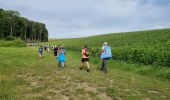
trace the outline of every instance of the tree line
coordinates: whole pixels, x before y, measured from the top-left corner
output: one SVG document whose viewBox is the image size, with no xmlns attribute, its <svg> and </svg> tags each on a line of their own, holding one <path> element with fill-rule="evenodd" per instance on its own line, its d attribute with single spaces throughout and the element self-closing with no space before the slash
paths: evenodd
<svg viewBox="0 0 170 100">
<path fill-rule="evenodd" d="M 0 9 L 0 39 L 7 40 L 13 40 L 19 38 L 20 38 L 25 41 L 28 42 L 46 41 L 48 41 L 48 30 L 46 28 L 45 24 L 38 22 L 33 21 L 23 17 L 21 17 L 19 12 L 17 11 L 10 10 L 6 10 Z"/>
</svg>

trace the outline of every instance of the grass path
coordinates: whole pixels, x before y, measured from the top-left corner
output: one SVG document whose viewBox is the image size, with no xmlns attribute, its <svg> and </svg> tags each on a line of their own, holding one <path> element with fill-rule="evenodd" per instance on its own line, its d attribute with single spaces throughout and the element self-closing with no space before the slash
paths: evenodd
<svg viewBox="0 0 170 100">
<path fill-rule="evenodd" d="M 37 48 L 0 48 L 0 100 L 166 100 L 170 99 L 170 85 L 169 81 L 163 81 L 153 78 L 118 69 L 114 69 L 114 64 L 110 66 L 108 74 L 103 73 L 98 70 L 100 64 L 91 64 L 91 69 L 90 73 L 84 71 L 80 71 L 79 67 L 81 64 L 80 59 L 81 61 L 81 55 L 77 53 L 73 52 L 67 52 L 67 66 L 63 69 L 58 68 L 56 59 L 50 54 L 45 53 L 45 57 L 43 59 L 39 59 L 37 55 Z"/>
</svg>

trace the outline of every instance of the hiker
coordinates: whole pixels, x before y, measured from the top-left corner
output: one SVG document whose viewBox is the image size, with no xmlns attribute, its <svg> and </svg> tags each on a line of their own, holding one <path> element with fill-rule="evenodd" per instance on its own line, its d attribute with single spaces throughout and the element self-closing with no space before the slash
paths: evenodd
<svg viewBox="0 0 170 100">
<path fill-rule="evenodd" d="M 81 71 L 84 67 L 85 69 L 85 63 L 86 65 L 86 69 L 88 73 L 90 71 L 89 62 L 89 55 L 87 46 L 86 44 L 82 50 L 82 66 L 80 68 Z"/>
<path fill-rule="evenodd" d="M 58 51 L 58 47 L 56 45 L 54 48 L 54 55 L 56 58 Z"/>
<path fill-rule="evenodd" d="M 47 53 L 50 53 L 50 47 L 48 43 L 47 49 Z"/>
<path fill-rule="evenodd" d="M 45 52 L 47 50 L 47 46 L 45 44 L 44 49 Z"/>
<path fill-rule="evenodd" d="M 54 53 L 54 46 L 51 47 L 52 53 Z"/>
<path fill-rule="evenodd" d="M 58 51 L 58 56 L 55 58 L 58 58 L 59 67 L 64 68 L 65 67 L 66 57 L 66 51 L 63 46 L 61 46 L 59 52 Z"/>
<path fill-rule="evenodd" d="M 38 50 L 39 54 L 39 58 L 43 58 L 43 47 L 41 45 Z"/>
<path fill-rule="evenodd" d="M 110 45 L 109 47 L 107 42 L 104 42 L 103 45 L 101 52 L 101 56 L 100 56 L 102 60 L 102 61 L 101 71 L 105 72 L 106 74 L 108 70 L 107 67 L 107 60 L 109 60 L 112 56 Z"/>
</svg>

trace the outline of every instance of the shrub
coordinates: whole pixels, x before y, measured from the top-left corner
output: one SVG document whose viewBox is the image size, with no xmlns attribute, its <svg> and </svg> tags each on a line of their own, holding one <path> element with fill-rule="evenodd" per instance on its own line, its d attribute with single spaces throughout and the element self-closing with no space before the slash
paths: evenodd
<svg viewBox="0 0 170 100">
<path fill-rule="evenodd" d="M 6 39 L 9 41 L 15 40 L 16 39 L 12 36 L 8 36 Z"/>
<path fill-rule="evenodd" d="M 17 40 L 13 41 L 0 41 L 0 47 L 26 47 L 26 43 L 21 40 Z"/>
</svg>

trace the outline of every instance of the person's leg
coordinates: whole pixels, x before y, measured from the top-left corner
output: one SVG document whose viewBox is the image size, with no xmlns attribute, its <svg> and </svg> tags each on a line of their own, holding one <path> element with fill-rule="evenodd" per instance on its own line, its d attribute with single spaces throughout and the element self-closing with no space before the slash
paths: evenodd
<svg viewBox="0 0 170 100">
<path fill-rule="evenodd" d="M 104 59 L 102 59 L 101 71 L 103 71 L 104 67 Z"/>
<path fill-rule="evenodd" d="M 61 65 L 63 69 L 64 67 L 64 62 L 62 60 Z"/>
<path fill-rule="evenodd" d="M 64 61 L 64 68 L 66 65 L 66 61 Z"/>
<path fill-rule="evenodd" d="M 62 66 L 61 65 L 61 62 L 59 60 L 58 62 L 58 67 Z"/>
<path fill-rule="evenodd" d="M 104 72 L 107 73 L 107 61 L 108 60 L 104 59 Z"/>
<path fill-rule="evenodd" d="M 42 52 L 40 52 L 39 55 L 40 58 L 42 58 Z"/>
<path fill-rule="evenodd" d="M 82 62 L 82 66 L 81 64 L 80 69 L 81 71 L 83 69 L 85 65 L 84 64 L 86 63 Z"/>
<path fill-rule="evenodd" d="M 84 59 L 82 57 L 82 64 L 79 68 L 81 71 L 84 67 Z"/>
<path fill-rule="evenodd" d="M 87 71 L 88 73 L 90 69 L 89 64 L 89 63 L 90 62 L 86 61 L 87 67 Z"/>
<path fill-rule="evenodd" d="M 41 56 L 43 59 L 43 52 L 41 52 Z"/>
<path fill-rule="evenodd" d="M 39 59 L 41 55 L 40 56 L 40 51 L 39 54 Z"/>
</svg>

